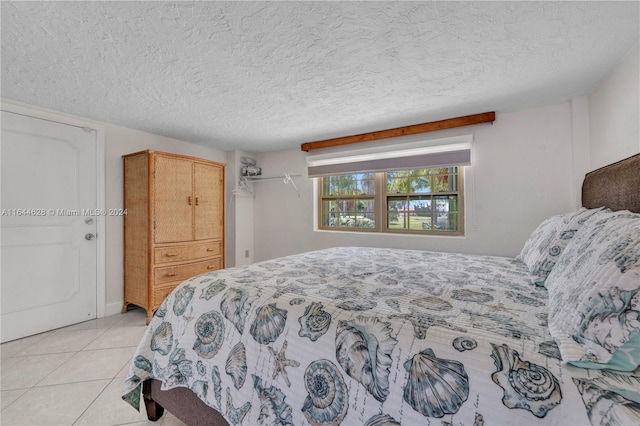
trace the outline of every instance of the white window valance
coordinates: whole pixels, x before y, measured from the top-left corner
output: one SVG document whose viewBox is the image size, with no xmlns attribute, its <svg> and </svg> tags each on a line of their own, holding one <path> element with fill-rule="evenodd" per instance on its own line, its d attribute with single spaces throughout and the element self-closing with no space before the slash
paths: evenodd
<svg viewBox="0 0 640 426">
<path fill-rule="evenodd" d="M 367 172 L 378 172 L 409 169 L 460 166 L 471 164 L 471 155 L 472 135 L 460 136 L 385 146 L 370 147 L 362 149 L 321 154 L 307 156 L 308 176 L 312 177 Z"/>
</svg>

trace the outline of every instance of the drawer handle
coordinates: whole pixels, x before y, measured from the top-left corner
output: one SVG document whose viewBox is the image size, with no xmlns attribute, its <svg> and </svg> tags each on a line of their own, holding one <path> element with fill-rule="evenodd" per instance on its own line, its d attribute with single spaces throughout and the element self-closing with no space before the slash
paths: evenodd
<svg viewBox="0 0 640 426">
<path fill-rule="evenodd" d="M 166 253 L 165 256 L 170 257 L 174 257 L 178 255 L 177 253 Z"/>
<path fill-rule="evenodd" d="M 208 252 L 212 252 L 217 251 L 213 248 L 207 248 L 206 252 L 207 251 Z"/>
<path fill-rule="evenodd" d="M 192 205 L 192 196 L 188 196 L 188 205 Z"/>
<path fill-rule="evenodd" d="M 199 197 L 195 197 L 195 205 L 198 206 L 199 204 Z"/>
<path fill-rule="evenodd" d="M 216 269 L 216 265 L 209 265 L 208 264 L 207 269 L 211 270 L 212 269 Z"/>
<path fill-rule="evenodd" d="M 164 275 L 168 277 L 173 277 L 178 275 L 177 273 L 173 272 L 169 272 Z"/>
</svg>

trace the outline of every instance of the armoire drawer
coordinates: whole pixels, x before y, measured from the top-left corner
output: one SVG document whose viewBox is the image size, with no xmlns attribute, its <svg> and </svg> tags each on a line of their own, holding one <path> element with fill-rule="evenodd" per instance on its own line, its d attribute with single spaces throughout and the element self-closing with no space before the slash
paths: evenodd
<svg viewBox="0 0 640 426">
<path fill-rule="evenodd" d="M 203 243 L 179 246 L 161 247 L 156 247 L 154 250 L 154 264 L 160 264 L 169 263 L 193 260 L 215 256 L 219 256 L 222 253 L 221 240 L 216 240 Z"/>
<path fill-rule="evenodd" d="M 160 287 L 154 287 L 153 296 L 153 303 L 152 305 L 154 310 L 158 308 L 166 298 L 181 282 L 182 281 L 176 282 L 171 284 Z"/>
<path fill-rule="evenodd" d="M 222 259 L 218 257 L 198 262 L 164 267 L 159 267 L 154 269 L 155 275 L 154 281 L 156 285 L 173 281 L 182 281 L 202 273 L 219 269 L 222 267 Z"/>
</svg>

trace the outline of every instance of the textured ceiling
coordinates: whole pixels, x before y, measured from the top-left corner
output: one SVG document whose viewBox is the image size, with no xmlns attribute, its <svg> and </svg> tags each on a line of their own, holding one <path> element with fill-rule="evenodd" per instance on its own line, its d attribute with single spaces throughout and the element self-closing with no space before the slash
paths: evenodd
<svg viewBox="0 0 640 426">
<path fill-rule="evenodd" d="M 575 96 L 588 94 L 640 39 L 638 2 L 176 2 L 19 2 L 1 1 L 1 97 L 226 150 L 266 151 L 298 146 L 305 142 L 490 111 L 504 112 L 563 102 Z"/>
</svg>

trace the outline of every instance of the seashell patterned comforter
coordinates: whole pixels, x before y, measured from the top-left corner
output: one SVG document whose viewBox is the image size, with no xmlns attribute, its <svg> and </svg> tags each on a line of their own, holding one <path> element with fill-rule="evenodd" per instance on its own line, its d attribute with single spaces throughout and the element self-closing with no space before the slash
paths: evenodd
<svg viewBox="0 0 640 426">
<path fill-rule="evenodd" d="M 640 374 L 588 370 L 561 365 L 559 352 L 547 329 L 547 289 L 530 283 L 525 265 L 516 259 L 407 250 L 346 247 L 321 250 L 199 275 L 184 282 L 167 298 L 154 317 L 134 356 L 123 390 L 123 398 L 138 409 L 142 382 L 151 377 L 163 381 L 163 388 L 188 387 L 232 425 L 427 425 L 539 425 L 640 425 Z"/>
</svg>

